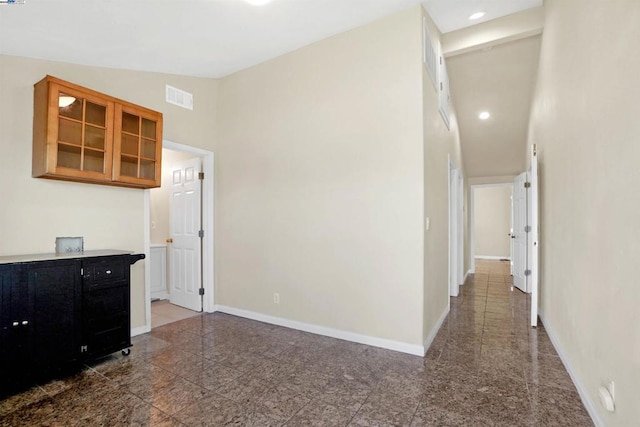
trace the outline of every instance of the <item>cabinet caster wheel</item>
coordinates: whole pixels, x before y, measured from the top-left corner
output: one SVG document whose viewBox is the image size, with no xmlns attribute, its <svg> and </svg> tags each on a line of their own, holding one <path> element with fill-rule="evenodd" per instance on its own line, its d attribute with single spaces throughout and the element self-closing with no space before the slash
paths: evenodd
<svg viewBox="0 0 640 427">
<path fill-rule="evenodd" d="M 127 349 L 123 349 L 121 352 L 123 356 L 127 356 L 130 355 L 131 349 L 129 348 L 125 348 Z"/>
</svg>

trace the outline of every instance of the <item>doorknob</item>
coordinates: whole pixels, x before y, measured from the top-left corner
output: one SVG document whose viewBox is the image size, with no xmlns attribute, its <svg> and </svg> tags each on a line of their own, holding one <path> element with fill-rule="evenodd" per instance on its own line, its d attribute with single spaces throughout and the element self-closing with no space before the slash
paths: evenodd
<svg viewBox="0 0 640 427">
<path fill-rule="evenodd" d="M 166 241 L 166 243 L 173 243 L 173 239 L 171 238 L 167 238 Z"/>
</svg>

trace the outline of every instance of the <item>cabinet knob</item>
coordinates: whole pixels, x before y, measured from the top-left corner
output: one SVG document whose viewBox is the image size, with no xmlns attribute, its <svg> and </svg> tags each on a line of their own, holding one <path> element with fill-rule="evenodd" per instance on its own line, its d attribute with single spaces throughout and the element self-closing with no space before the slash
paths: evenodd
<svg viewBox="0 0 640 427">
<path fill-rule="evenodd" d="M 29 321 L 25 320 L 23 322 L 22 320 L 22 325 L 28 325 Z"/>
<path fill-rule="evenodd" d="M 19 322 L 18 321 L 14 321 L 13 323 L 12 321 L 12 326 L 19 326 Z"/>
</svg>

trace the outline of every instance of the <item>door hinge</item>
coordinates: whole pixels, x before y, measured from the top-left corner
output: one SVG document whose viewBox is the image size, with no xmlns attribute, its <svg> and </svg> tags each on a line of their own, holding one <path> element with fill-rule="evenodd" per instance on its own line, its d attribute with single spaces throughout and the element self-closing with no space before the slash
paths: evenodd
<svg viewBox="0 0 640 427">
<path fill-rule="evenodd" d="M 200 180 L 204 180 L 204 172 L 199 172 L 198 175 L 198 179 Z"/>
<path fill-rule="evenodd" d="M 199 230 L 198 232 L 198 236 L 201 238 L 205 237 L 204 236 L 204 230 Z"/>
<path fill-rule="evenodd" d="M 531 183 L 527 181 L 528 182 L 524 182 L 524 188 L 529 188 L 531 187 Z"/>
<path fill-rule="evenodd" d="M 524 227 L 524 231 L 528 233 L 529 232 L 531 231 L 531 226 L 528 225 Z"/>
<path fill-rule="evenodd" d="M 527 276 L 531 275 L 531 270 L 528 270 L 528 269 L 524 271 L 524 275 Z"/>
<path fill-rule="evenodd" d="M 205 294 L 205 292 L 204 288 L 199 288 L 199 295 L 201 295 L 201 296 Z"/>
</svg>

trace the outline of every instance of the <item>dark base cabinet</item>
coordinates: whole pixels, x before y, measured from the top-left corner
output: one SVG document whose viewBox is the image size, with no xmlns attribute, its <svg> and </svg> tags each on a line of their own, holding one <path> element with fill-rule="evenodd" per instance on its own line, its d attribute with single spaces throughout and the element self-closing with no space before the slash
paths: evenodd
<svg viewBox="0 0 640 427">
<path fill-rule="evenodd" d="M 120 251 L 95 251 L 83 253 L 76 258 L 48 259 L 43 255 L 32 256 L 37 260 L 12 262 L 14 257 L 0 257 L 0 397 L 37 382 L 65 374 L 81 365 L 82 361 L 107 355 L 117 351 L 127 349 L 131 346 L 130 325 L 130 265 L 145 257 Z"/>
</svg>

